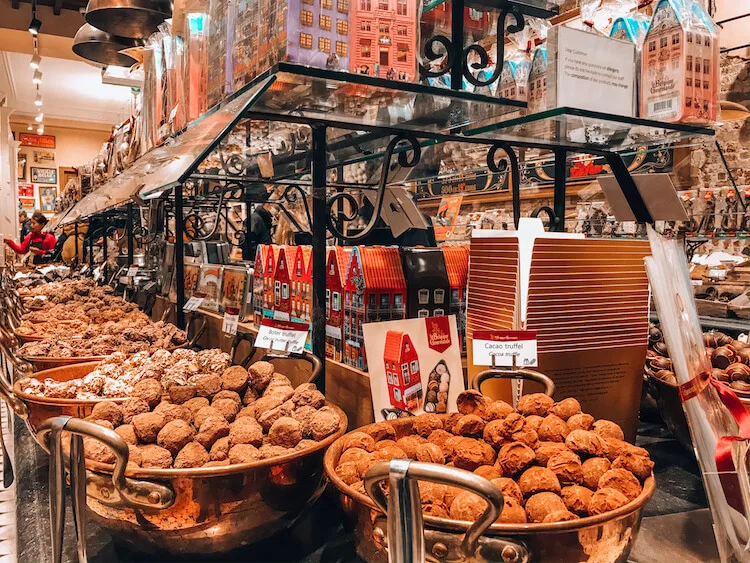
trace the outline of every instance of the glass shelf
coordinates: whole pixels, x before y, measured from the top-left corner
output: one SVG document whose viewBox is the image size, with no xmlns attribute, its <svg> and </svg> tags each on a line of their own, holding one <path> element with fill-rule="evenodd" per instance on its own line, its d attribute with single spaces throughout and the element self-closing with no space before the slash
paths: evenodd
<svg viewBox="0 0 750 563">
<path fill-rule="evenodd" d="M 545 19 L 551 18 L 559 14 L 559 7 L 565 0 L 465 0 L 465 5 L 474 8 L 485 11 L 489 9 L 496 10 L 509 9 L 507 8 L 516 7 L 525 15 Z"/>
</svg>

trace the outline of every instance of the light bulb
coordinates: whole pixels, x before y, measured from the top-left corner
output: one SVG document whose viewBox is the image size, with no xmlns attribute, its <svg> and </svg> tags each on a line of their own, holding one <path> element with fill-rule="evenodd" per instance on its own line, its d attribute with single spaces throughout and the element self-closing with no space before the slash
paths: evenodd
<svg viewBox="0 0 750 563">
<path fill-rule="evenodd" d="M 42 77 L 43 75 L 41 71 L 37 69 L 37 70 L 34 71 L 32 82 L 35 84 L 41 84 L 42 82 Z"/>
<path fill-rule="evenodd" d="M 35 53 L 32 57 L 29 64 L 32 69 L 38 69 L 40 65 L 41 61 L 41 57 L 37 54 Z"/>
<path fill-rule="evenodd" d="M 42 134 L 44 133 L 44 127 L 41 123 L 37 129 L 37 133 L 41 135 Z"/>
<path fill-rule="evenodd" d="M 27 127 L 28 132 L 33 130 L 33 125 L 29 124 Z"/>
<path fill-rule="evenodd" d="M 28 29 L 30 33 L 34 36 L 38 35 L 42 22 L 38 19 L 35 17 L 33 17 L 29 25 Z"/>
<path fill-rule="evenodd" d="M 35 120 L 37 123 L 41 123 L 43 120 L 43 113 L 39 113 L 35 116 Z"/>
<path fill-rule="evenodd" d="M 34 103 L 37 107 L 41 107 L 43 105 L 43 101 L 42 97 L 40 93 L 37 93 L 36 97 L 35 98 Z"/>
</svg>

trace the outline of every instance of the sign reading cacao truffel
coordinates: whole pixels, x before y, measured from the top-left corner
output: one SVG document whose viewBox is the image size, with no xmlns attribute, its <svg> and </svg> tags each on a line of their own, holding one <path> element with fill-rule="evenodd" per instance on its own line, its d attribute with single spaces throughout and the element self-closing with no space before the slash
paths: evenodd
<svg viewBox="0 0 750 563">
<path fill-rule="evenodd" d="M 508 188 L 507 173 L 495 173 L 488 171 L 462 172 L 449 176 L 418 181 L 416 190 L 417 198 L 439 197 L 454 194 L 468 194 L 476 192 L 487 192 L 504 190 Z"/>
</svg>

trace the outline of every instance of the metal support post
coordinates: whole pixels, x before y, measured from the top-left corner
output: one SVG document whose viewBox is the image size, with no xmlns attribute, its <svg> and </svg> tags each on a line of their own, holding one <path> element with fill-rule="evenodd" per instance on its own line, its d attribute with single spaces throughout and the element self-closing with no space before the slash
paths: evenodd
<svg viewBox="0 0 750 563">
<path fill-rule="evenodd" d="M 134 233 L 133 216 L 133 203 L 127 203 L 127 218 L 126 222 L 127 234 L 127 261 L 129 266 L 133 266 L 134 254 L 134 238 L 133 231 Z"/>
<path fill-rule="evenodd" d="M 243 192 L 243 198 L 245 203 L 246 213 L 246 223 L 244 227 L 245 236 L 242 242 L 242 249 L 243 259 L 248 260 L 254 260 L 255 256 L 251 254 L 252 241 L 251 238 L 251 216 L 253 209 L 252 199 L 250 195 L 250 187 L 246 186 Z"/>
<path fill-rule="evenodd" d="M 326 299 L 326 231 L 327 219 L 326 184 L 327 143 L 325 126 L 313 126 L 312 131 L 312 223 L 311 227 L 312 235 L 312 275 L 313 299 L 312 322 L 312 353 L 321 360 L 323 367 L 319 379 L 316 383 L 321 392 L 325 392 L 325 321 Z"/>
<path fill-rule="evenodd" d="M 454 60 L 450 71 L 451 77 L 451 90 L 461 90 L 463 82 L 463 67 L 464 63 L 463 56 L 464 32 L 464 0 L 452 0 L 451 21 L 451 40 L 454 53 Z M 498 35 L 502 36 L 504 30 L 498 30 Z"/>
<path fill-rule="evenodd" d="M 174 256 L 176 299 L 176 323 L 179 329 L 185 329 L 185 315 L 183 310 L 184 302 L 184 247 L 183 234 L 184 228 L 183 205 L 182 197 L 183 193 L 183 187 L 179 183 L 174 189 L 175 241 L 174 252 Z"/>
<path fill-rule="evenodd" d="M 89 222 L 88 230 L 89 240 L 89 267 L 93 269 L 94 263 L 94 231 L 93 233 L 91 222 Z"/>
<path fill-rule="evenodd" d="M 102 229 L 102 251 L 103 255 L 102 274 L 102 279 L 106 282 L 108 278 L 107 273 L 108 247 L 107 240 L 107 229 L 106 227 Z"/>
<path fill-rule="evenodd" d="M 630 173 L 621 156 L 615 153 L 606 153 L 605 157 L 634 215 L 636 222 L 641 223 L 652 223 L 653 219 L 642 198 Z"/>
<path fill-rule="evenodd" d="M 74 259 L 75 257 L 75 267 L 77 267 L 79 262 L 79 230 L 78 223 L 77 220 L 74 224 L 74 228 L 75 254 Z"/>
<path fill-rule="evenodd" d="M 554 230 L 560 232 L 565 232 L 566 189 L 566 180 L 567 168 L 566 170 L 567 152 L 565 149 L 554 149 L 555 156 L 554 167 L 554 212 L 558 220 Z"/>
</svg>

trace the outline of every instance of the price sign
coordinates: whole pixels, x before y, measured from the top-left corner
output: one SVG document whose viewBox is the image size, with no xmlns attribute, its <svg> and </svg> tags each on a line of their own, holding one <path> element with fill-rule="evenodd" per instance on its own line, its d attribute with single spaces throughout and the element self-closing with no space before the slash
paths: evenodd
<svg viewBox="0 0 750 563">
<path fill-rule="evenodd" d="M 237 334 L 238 325 L 239 319 L 239 310 L 235 308 L 226 308 L 223 319 L 222 327 L 222 331 L 226 334 L 233 336 Z"/>
<path fill-rule="evenodd" d="M 536 331 L 474 331 L 473 336 L 473 364 L 483 366 L 492 366 L 494 357 L 494 365 L 498 367 L 532 367 L 537 366 L 537 342 Z"/>
<path fill-rule="evenodd" d="M 157 282 L 153 281 L 149 281 L 143 288 L 143 290 L 147 292 L 155 288 L 157 284 Z"/>
<path fill-rule="evenodd" d="M 100 268 L 96 268 L 94 271 L 93 276 L 94 280 L 98 282 L 101 277 L 102 273 Z"/>
<path fill-rule="evenodd" d="M 135 266 L 130 266 L 127 271 L 126 276 L 132 278 L 136 276 L 138 271 L 138 266 L 133 265 Z"/>
<path fill-rule="evenodd" d="M 256 347 L 279 350 L 296 353 L 303 353 L 308 333 L 308 325 L 305 323 L 300 323 L 268 319 L 264 319 L 259 330 L 255 343 Z"/>
<path fill-rule="evenodd" d="M 88 271 L 89 267 L 88 265 L 84 265 L 81 269 L 80 272 L 81 274 L 85 274 Z"/>
<path fill-rule="evenodd" d="M 205 294 L 196 293 L 187 301 L 183 307 L 183 311 L 188 312 L 196 311 L 202 304 L 205 298 Z"/>
</svg>

